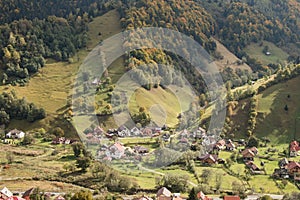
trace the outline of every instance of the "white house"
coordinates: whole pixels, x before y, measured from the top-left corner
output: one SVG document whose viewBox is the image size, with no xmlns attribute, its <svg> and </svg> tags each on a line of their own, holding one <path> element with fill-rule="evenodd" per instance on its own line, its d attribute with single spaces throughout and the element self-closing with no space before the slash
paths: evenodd
<svg viewBox="0 0 300 200">
<path fill-rule="evenodd" d="M 109 147 L 108 148 L 106 151 L 106 156 L 109 157 L 116 159 L 120 159 L 124 154 L 125 152 L 125 148 L 121 143 L 117 142 Z"/>
<path fill-rule="evenodd" d="M 1 200 L 1 196 L 5 195 L 3 196 L 9 198 L 13 196 L 13 194 L 8 188 L 4 187 L 0 192 L 0 198 Z"/>
<path fill-rule="evenodd" d="M 25 134 L 24 132 L 16 129 L 11 130 L 8 134 L 7 132 L 6 136 L 8 138 L 17 139 L 21 139 L 24 138 Z"/>
<path fill-rule="evenodd" d="M 139 136 L 141 133 L 140 129 L 139 129 L 136 127 L 135 127 L 130 130 L 132 131 L 130 131 L 132 136 Z"/>
</svg>

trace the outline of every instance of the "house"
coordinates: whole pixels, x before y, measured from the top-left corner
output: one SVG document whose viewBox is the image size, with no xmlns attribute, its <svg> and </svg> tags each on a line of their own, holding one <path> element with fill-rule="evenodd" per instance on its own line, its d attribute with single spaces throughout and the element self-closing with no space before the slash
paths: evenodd
<svg viewBox="0 0 300 200">
<path fill-rule="evenodd" d="M 281 159 L 278 163 L 279 167 L 282 168 L 286 168 L 286 167 L 289 163 L 288 159 L 286 158 Z"/>
<path fill-rule="evenodd" d="M 115 159 L 119 159 L 123 156 L 125 152 L 125 148 L 124 147 L 121 143 L 117 142 L 115 143 L 109 147 L 108 148 L 106 151 L 107 158 L 108 157 L 110 157 Z"/>
<path fill-rule="evenodd" d="M 11 130 L 8 134 L 7 132 L 6 136 L 7 138 L 16 139 L 20 139 L 24 138 L 25 134 L 24 132 L 16 129 Z"/>
<path fill-rule="evenodd" d="M 131 132 L 131 136 L 139 136 L 141 133 L 140 129 L 136 128 L 138 127 L 134 127 L 129 131 Z"/>
<path fill-rule="evenodd" d="M 142 136 L 147 137 L 152 137 L 152 132 L 153 134 L 152 129 L 148 128 L 145 128 L 141 131 L 142 135 Z"/>
<path fill-rule="evenodd" d="M 212 200 L 212 198 L 207 197 L 201 190 L 198 194 L 197 192 L 197 198 L 200 200 Z"/>
<path fill-rule="evenodd" d="M 59 195 L 53 200 L 65 200 L 65 198 L 63 196 Z"/>
<path fill-rule="evenodd" d="M 240 200 L 240 197 L 238 196 L 224 196 L 224 200 Z"/>
<path fill-rule="evenodd" d="M 204 156 L 199 158 L 200 161 L 204 164 L 212 165 L 213 164 L 217 164 L 218 162 L 218 157 L 217 155 L 207 154 Z"/>
<path fill-rule="evenodd" d="M 235 149 L 236 148 L 234 143 L 230 140 L 228 140 L 228 142 L 226 144 L 226 148 L 224 148 L 228 151 L 234 151 Z"/>
<path fill-rule="evenodd" d="M 244 161 L 253 161 L 255 156 L 258 154 L 258 151 L 256 147 L 251 147 L 253 148 L 249 148 L 242 151 L 241 153 L 243 157 Z"/>
<path fill-rule="evenodd" d="M 100 126 L 96 126 L 98 127 L 94 128 L 94 134 L 98 136 L 101 136 L 104 132 L 104 131 Z"/>
<path fill-rule="evenodd" d="M 64 138 L 66 137 L 59 137 L 61 138 L 56 138 L 52 140 L 52 144 L 58 145 L 56 144 L 64 144 L 66 139 Z"/>
<path fill-rule="evenodd" d="M 11 197 L 13 196 L 13 194 L 8 188 L 4 187 L 0 192 L 0 199 L 6 200 Z"/>
<path fill-rule="evenodd" d="M 220 150 L 224 150 L 226 146 L 225 147 L 226 143 L 224 139 L 223 139 L 221 140 L 220 140 L 215 144 L 214 149 Z"/>
<path fill-rule="evenodd" d="M 171 190 L 170 192 L 167 188 L 163 187 L 160 189 L 159 189 L 156 195 L 156 199 L 159 200 L 172 200 L 172 195 Z"/>
<path fill-rule="evenodd" d="M 254 163 L 251 161 L 250 161 L 246 163 L 246 166 L 250 169 L 251 173 L 256 174 L 261 174 L 262 172 L 258 166 Z"/>
<path fill-rule="evenodd" d="M 147 147 L 139 146 L 135 146 L 134 148 L 134 152 L 140 154 L 144 154 L 149 153 L 149 149 L 145 148 Z"/>
<path fill-rule="evenodd" d="M 300 147 L 299 142 L 295 141 L 292 141 L 290 144 L 290 155 L 291 157 L 295 157 L 299 155 Z"/>
<path fill-rule="evenodd" d="M 283 168 L 279 168 L 275 169 L 272 175 L 274 178 L 282 178 L 287 179 L 289 178 L 289 174 L 287 169 Z"/>
<path fill-rule="evenodd" d="M 286 166 L 286 167 L 290 176 L 294 176 L 296 174 L 300 173 L 300 164 L 298 162 L 292 161 Z"/>
</svg>

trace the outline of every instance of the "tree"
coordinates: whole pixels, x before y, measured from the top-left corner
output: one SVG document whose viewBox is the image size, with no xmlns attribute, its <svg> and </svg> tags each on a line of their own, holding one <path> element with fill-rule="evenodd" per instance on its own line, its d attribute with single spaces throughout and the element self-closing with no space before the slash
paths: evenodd
<svg viewBox="0 0 300 200">
<path fill-rule="evenodd" d="M 93 200 L 93 196 L 91 192 L 90 191 L 86 191 L 82 190 L 80 191 L 75 193 L 71 199 L 72 200 Z"/>
<path fill-rule="evenodd" d="M 219 190 L 221 187 L 223 178 L 223 174 L 219 173 L 216 173 L 215 176 L 216 185 L 216 189 Z"/>
<path fill-rule="evenodd" d="M 34 142 L 34 138 L 30 135 L 29 134 L 25 134 L 24 139 L 23 137 L 22 145 L 29 145 L 33 143 Z"/>
<path fill-rule="evenodd" d="M 91 162 L 91 159 L 88 157 L 79 157 L 79 159 L 78 157 L 76 161 L 76 165 L 79 169 L 80 167 L 82 171 L 86 171 L 86 169 L 90 166 Z"/>
<path fill-rule="evenodd" d="M 194 187 L 193 187 L 190 192 L 188 198 L 188 200 L 198 200 L 197 193 L 198 193 L 196 188 Z"/>
<path fill-rule="evenodd" d="M 10 116 L 5 112 L 7 111 L 1 110 L 0 113 L 0 125 L 5 124 L 3 125 L 8 125 L 10 121 Z"/>
<path fill-rule="evenodd" d="M 83 149 L 84 148 L 82 144 L 78 142 L 75 143 L 74 144 L 73 142 L 72 147 L 74 154 L 75 157 L 79 157 Z"/>
<path fill-rule="evenodd" d="M 57 137 L 63 137 L 64 135 L 64 130 L 59 127 L 57 127 L 52 130 L 52 134 L 56 136 Z"/>
<path fill-rule="evenodd" d="M 173 188 L 171 189 L 175 192 L 185 192 L 187 190 L 188 186 L 189 177 L 185 175 L 171 174 L 165 174 L 165 176 L 160 180 L 161 181 L 157 184 L 161 187 Z"/>
<path fill-rule="evenodd" d="M 209 180 L 211 179 L 212 175 L 213 175 L 212 170 L 208 169 L 204 169 L 202 172 L 202 174 L 200 176 L 202 180 L 203 183 L 205 184 L 209 184 Z"/>
<path fill-rule="evenodd" d="M 259 199 L 262 200 L 273 200 L 273 198 L 272 198 L 268 195 L 264 195 L 264 196 Z"/>
<path fill-rule="evenodd" d="M 245 191 L 245 189 L 243 185 L 239 182 L 238 181 L 234 181 L 232 184 L 232 189 L 234 193 L 234 194 L 239 195 L 244 195 Z"/>
<path fill-rule="evenodd" d="M 258 147 L 259 146 L 259 142 L 258 138 L 257 138 L 254 136 L 253 136 L 249 138 L 247 145 L 247 147 Z"/>
</svg>

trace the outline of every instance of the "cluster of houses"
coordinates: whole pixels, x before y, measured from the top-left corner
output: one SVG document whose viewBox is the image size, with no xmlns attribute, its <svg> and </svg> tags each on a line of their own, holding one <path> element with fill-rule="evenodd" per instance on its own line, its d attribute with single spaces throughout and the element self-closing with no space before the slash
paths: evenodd
<svg viewBox="0 0 300 200">
<path fill-rule="evenodd" d="M 31 188 L 23 193 L 19 195 L 16 195 L 7 188 L 5 187 L 1 190 L 0 191 L 0 200 L 30 200 L 33 193 L 34 195 L 37 189 L 35 188 Z M 47 193 L 44 194 L 45 199 L 63 200 L 65 200 L 65 198 L 61 195 L 57 195 L 53 197 L 53 194 Z"/>
<path fill-rule="evenodd" d="M 173 193 L 168 189 L 165 187 L 163 187 L 159 189 L 156 194 L 156 200 L 184 200 L 187 198 L 183 197 L 182 197 L 180 193 Z M 206 195 L 201 191 L 197 193 L 197 199 L 200 200 L 240 200 L 240 197 L 238 196 L 224 196 L 224 198 L 213 197 L 209 197 Z M 153 200 L 152 198 L 145 196 L 141 196 L 143 197 L 136 198 L 133 200 Z"/>
<path fill-rule="evenodd" d="M 289 161 L 286 157 L 278 162 L 278 168 L 275 169 L 273 175 L 274 178 L 286 179 L 290 179 L 289 178 L 296 180 L 294 181 L 300 181 L 300 163 L 293 161 Z"/>
<path fill-rule="evenodd" d="M 115 144 L 107 145 L 105 144 L 101 146 L 97 153 L 97 158 L 100 159 L 111 161 L 111 160 L 116 159 L 116 160 L 121 159 L 127 156 L 128 155 L 136 157 L 134 158 L 140 160 L 141 158 L 141 156 L 146 155 L 149 153 L 149 149 L 145 147 L 137 145 L 132 148 L 130 147 L 125 147 L 122 143 L 118 142 L 113 143 Z"/>
</svg>

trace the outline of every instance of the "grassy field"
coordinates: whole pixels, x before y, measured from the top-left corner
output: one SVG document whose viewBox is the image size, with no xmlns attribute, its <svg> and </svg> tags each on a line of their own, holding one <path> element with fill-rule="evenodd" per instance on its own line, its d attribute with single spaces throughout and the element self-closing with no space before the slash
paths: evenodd
<svg viewBox="0 0 300 200">
<path fill-rule="evenodd" d="M 215 43 L 216 41 L 217 47 L 216 51 L 220 53 L 224 58 L 221 60 L 216 60 L 215 62 L 219 69 L 224 69 L 225 67 L 229 67 L 233 69 L 237 69 L 237 68 L 241 69 L 245 69 L 249 71 L 250 72 L 252 71 L 250 67 L 246 64 L 238 65 L 237 62 L 239 59 L 231 52 L 222 44 L 219 41 L 215 40 L 214 39 Z"/>
<path fill-rule="evenodd" d="M 260 137 L 266 136 L 275 144 L 286 143 L 290 142 L 292 139 L 300 137 L 300 119 L 298 119 L 300 116 L 300 109 L 299 105 L 300 97 L 299 91 L 300 77 L 298 77 L 283 83 L 281 83 L 271 87 L 258 96 L 258 112 L 257 127 L 255 131 L 256 135 Z M 287 112 L 284 108 L 286 104 L 289 107 Z M 287 98 L 289 94 L 290 98 Z"/>
<path fill-rule="evenodd" d="M 263 41 L 263 45 L 261 47 L 259 43 L 253 43 L 250 45 L 246 47 L 245 52 L 252 57 L 262 62 L 262 64 L 266 65 L 270 63 L 285 63 L 289 55 L 281 49 L 272 43 L 265 41 Z M 269 48 L 269 52 L 272 54 L 268 56 L 263 53 L 263 50 L 265 46 L 268 46 Z"/>
</svg>

